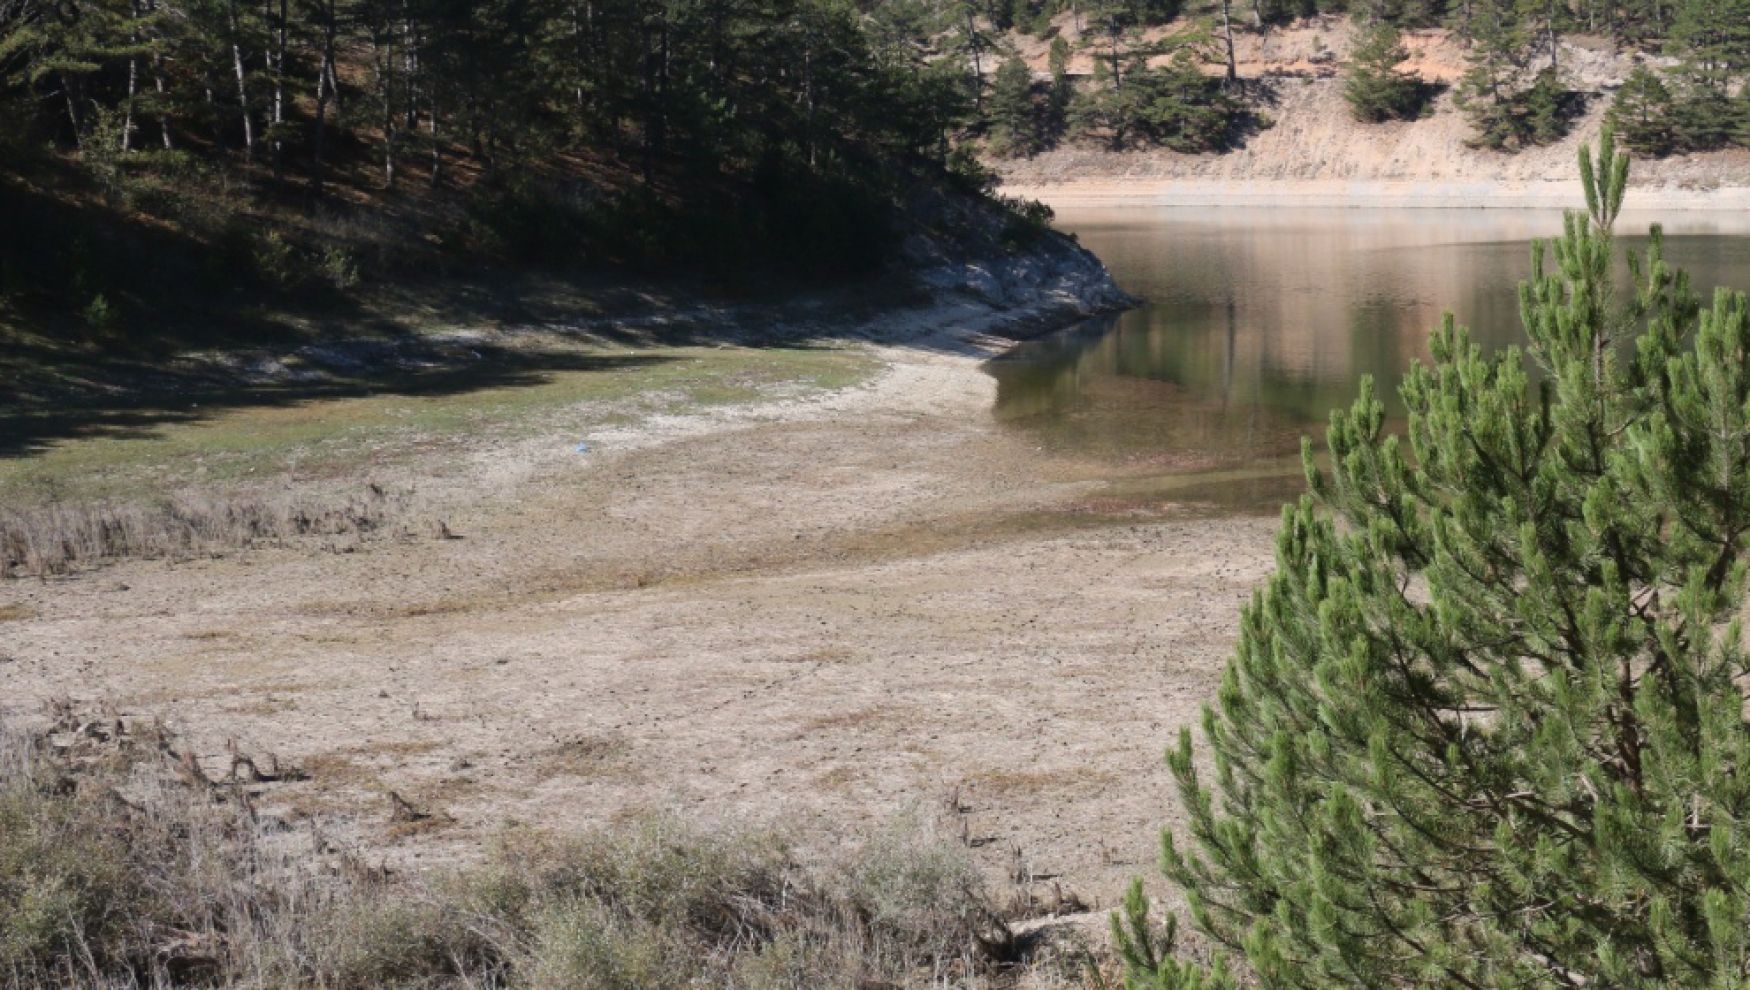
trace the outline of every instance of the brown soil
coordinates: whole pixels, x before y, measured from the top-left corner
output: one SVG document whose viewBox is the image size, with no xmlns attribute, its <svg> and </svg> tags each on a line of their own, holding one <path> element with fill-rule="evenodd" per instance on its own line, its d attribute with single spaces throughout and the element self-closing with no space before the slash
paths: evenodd
<svg viewBox="0 0 1750 990">
<path fill-rule="evenodd" d="M 309 781 L 263 786 L 264 814 L 319 820 L 328 834 L 400 863 L 465 857 L 509 826 L 579 829 L 654 808 L 698 818 L 774 824 L 823 845 L 918 808 L 945 819 L 998 877 L 1016 866 L 1107 907 L 1132 875 L 1152 874 L 1159 828 L 1178 816 L 1161 752 L 1212 694 L 1244 601 L 1270 567 L 1270 519 L 1206 519 L 1172 506 L 1103 512 L 1111 468 L 1050 457 L 989 419 L 994 383 L 977 367 L 988 343 L 946 334 L 879 351 L 889 367 L 873 384 L 810 399 L 664 419 L 602 436 L 587 456 L 562 435 L 444 455 L 442 470 L 474 479 L 445 514 L 460 539 L 380 543 L 349 554 L 288 546 L 184 563 L 137 561 L 66 579 L 1 585 L 0 711 L 29 711 L 57 697 L 165 721 L 188 735 L 214 774 L 228 766 L 231 747 L 308 769 Z M 430 817 L 406 829 L 390 792 Z"/>
</svg>

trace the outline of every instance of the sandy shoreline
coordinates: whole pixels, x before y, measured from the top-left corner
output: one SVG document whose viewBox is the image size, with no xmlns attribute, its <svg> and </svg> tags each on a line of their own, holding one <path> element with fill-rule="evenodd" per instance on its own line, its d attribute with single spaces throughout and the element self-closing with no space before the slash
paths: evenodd
<svg viewBox="0 0 1750 990">
<path fill-rule="evenodd" d="M 1293 207 L 1427 209 L 1480 209 L 1571 208 L 1583 201 L 1579 182 L 1423 181 L 1304 179 L 1231 180 L 1145 177 L 1092 177 L 1053 182 L 1016 182 L 1003 185 L 1002 194 L 1037 200 L 1058 209 L 1115 206 L 1178 207 L 1270 206 Z M 1671 212 L 1750 210 L 1750 186 L 1724 186 L 1712 189 L 1651 185 L 1630 187 L 1629 198 L 1635 209 Z"/>
</svg>

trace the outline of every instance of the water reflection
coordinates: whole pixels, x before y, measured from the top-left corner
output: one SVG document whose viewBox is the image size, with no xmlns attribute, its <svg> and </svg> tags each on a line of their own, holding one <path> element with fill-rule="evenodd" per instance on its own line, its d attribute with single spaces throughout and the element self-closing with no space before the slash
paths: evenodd
<svg viewBox="0 0 1750 990">
<path fill-rule="evenodd" d="M 1221 502 L 1273 504 L 1293 491 L 1299 438 L 1320 433 L 1331 409 L 1349 403 L 1363 374 L 1372 374 L 1394 403 L 1397 380 L 1413 358 L 1426 356 L 1427 333 L 1449 309 L 1488 347 L 1521 341 L 1515 287 L 1529 272 L 1530 240 L 1560 231 L 1560 215 L 1552 211 L 1388 211 L 1237 209 L 1207 211 L 1099 209 L 1063 213 L 1058 221 L 1104 259 L 1125 286 L 1147 302 L 1137 310 L 1023 346 L 989 366 L 998 383 L 997 418 L 1049 446 L 1125 465 L 1140 474 L 1175 475 L 1174 487 L 1193 486 Z M 1668 223 L 1668 256 L 1691 271 L 1698 287 L 1750 284 L 1750 218 L 1701 216 Z M 1644 230 L 1647 220 L 1630 216 L 1620 230 Z M 1642 247 L 1645 237 L 1623 237 L 1630 246 Z"/>
</svg>

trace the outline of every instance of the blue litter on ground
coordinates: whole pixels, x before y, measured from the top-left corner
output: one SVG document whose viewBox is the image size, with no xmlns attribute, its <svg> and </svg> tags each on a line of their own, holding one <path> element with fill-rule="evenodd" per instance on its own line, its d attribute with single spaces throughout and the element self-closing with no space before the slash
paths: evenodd
<svg viewBox="0 0 1750 990">
<path fill-rule="evenodd" d="M 587 442 L 579 442 L 575 448 L 577 453 L 587 453 L 589 448 Z"/>
</svg>

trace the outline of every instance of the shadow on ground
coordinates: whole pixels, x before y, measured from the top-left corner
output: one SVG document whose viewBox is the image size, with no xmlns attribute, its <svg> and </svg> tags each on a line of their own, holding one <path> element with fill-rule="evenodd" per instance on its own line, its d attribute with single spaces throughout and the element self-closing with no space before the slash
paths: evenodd
<svg viewBox="0 0 1750 990">
<path fill-rule="evenodd" d="M 127 391 L 111 398 L 87 397 L 75 402 L 10 405 L 0 410 L 0 458 L 28 457 L 59 441 L 100 437 L 117 438 L 143 437 L 164 426 L 199 422 L 242 407 L 286 407 L 313 401 L 383 395 L 434 397 L 491 389 L 544 384 L 560 372 L 615 372 L 650 366 L 672 360 L 660 354 L 620 355 L 587 355 L 572 351 L 480 349 L 465 365 L 440 365 L 418 369 L 383 369 L 300 384 L 276 384 L 253 387 L 224 386 L 214 383 L 185 382 L 179 387 Z"/>
</svg>

